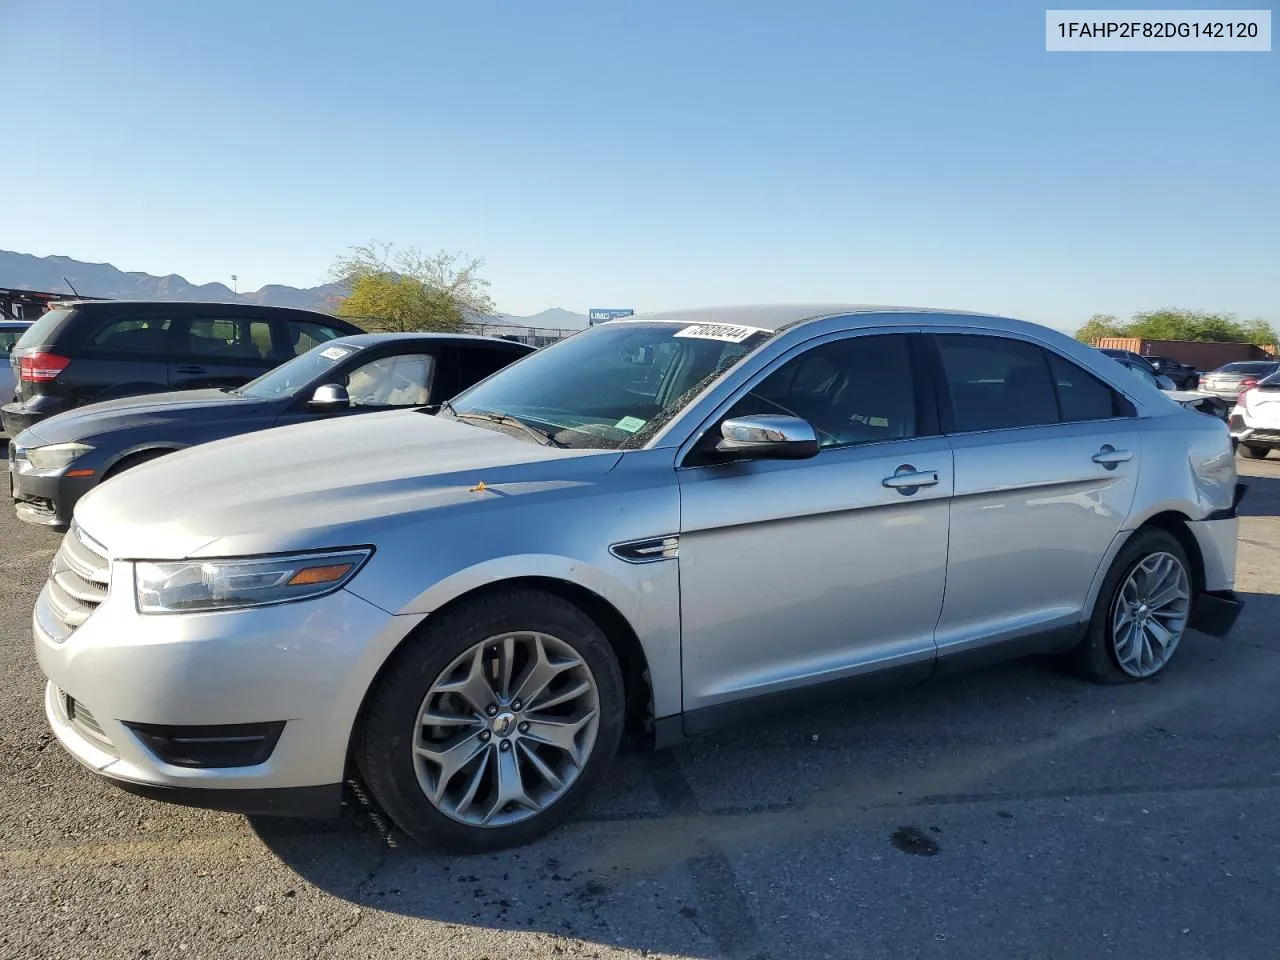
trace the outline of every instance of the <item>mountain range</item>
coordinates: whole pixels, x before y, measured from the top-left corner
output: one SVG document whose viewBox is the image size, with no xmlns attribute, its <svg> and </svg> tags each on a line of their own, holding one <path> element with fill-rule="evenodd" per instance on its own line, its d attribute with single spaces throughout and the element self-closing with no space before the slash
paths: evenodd
<svg viewBox="0 0 1280 960">
<path fill-rule="evenodd" d="M 339 285 L 328 283 L 306 288 L 271 283 L 251 292 L 237 292 L 222 283 L 193 284 L 180 275 L 155 276 L 142 272 L 125 272 L 108 263 L 88 263 L 64 256 L 38 257 L 30 254 L 0 250 L 0 288 L 24 289 L 104 298 L 173 301 L 201 300 L 269 305 L 332 312 L 343 290 Z M 502 315 L 502 321 L 514 324 L 565 329 L 586 328 L 587 316 L 561 308 L 552 308 L 531 316 Z"/>
</svg>

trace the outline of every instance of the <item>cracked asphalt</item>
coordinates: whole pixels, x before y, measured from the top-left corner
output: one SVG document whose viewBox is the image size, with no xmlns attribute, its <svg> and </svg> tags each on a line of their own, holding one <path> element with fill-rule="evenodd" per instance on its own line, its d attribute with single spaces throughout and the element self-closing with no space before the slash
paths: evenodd
<svg viewBox="0 0 1280 960">
<path fill-rule="evenodd" d="M 1280 460 L 1239 464 L 1253 488 L 1244 503 L 1237 585 L 1249 604 L 1230 640 L 1188 635 L 1173 666 L 1156 682 L 1124 688 L 1093 687 L 1037 660 L 1011 664 L 868 699 L 757 720 L 663 754 L 623 754 L 605 788 L 576 821 L 538 844 L 501 855 L 453 858 L 415 848 L 353 794 L 341 819 L 321 822 L 255 820 L 156 803 L 126 795 L 79 768 L 47 733 L 27 618 L 58 537 L 20 525 L 0 502 L 0 636 L 5 682 L 0 689 L 0 958 L 459 958 L 463 960 L 578 957 L 817 958 L 1268 958 L 1280 956 L 1280 698 Z"/>
</svg>

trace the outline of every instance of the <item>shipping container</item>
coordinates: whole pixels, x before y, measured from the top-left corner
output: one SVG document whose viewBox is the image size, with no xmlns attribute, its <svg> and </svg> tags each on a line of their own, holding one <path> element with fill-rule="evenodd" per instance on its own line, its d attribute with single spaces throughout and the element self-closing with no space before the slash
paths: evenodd
<svg viewBox="0 0 1280 960">
<path fill-rule="evenodd" d="M 1143 356 L 1165 356 L 1193 366 L 1198 371 L 1205 372 L 1214 370 L 1229 362 L 1272 359 L 1277 351 L 1274 345 L 1263 347 L 1249 343 L 1235 342 L 1162 340 L 1131 337 L 1105 337 L 1097 340 L 1093 345 L 1100 348 L 1127 350 Z"/>
</svg>

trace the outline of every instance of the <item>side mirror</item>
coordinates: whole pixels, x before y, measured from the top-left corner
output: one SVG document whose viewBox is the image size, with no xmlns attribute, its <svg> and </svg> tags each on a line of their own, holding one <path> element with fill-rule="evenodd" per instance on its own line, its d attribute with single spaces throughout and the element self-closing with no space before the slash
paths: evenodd
<svg viewBox="0 0 1280 960">
<path fill-rule="evenodd" d="M 721 439 L 714 448 L 720 454 L 763 459 L 804 459 L 816 456 L 819 451 L 819 443 L 814 428 L 805 420 L 793 416 L 765 414 L 726 419 L 721 425 Z"/>
<path fill-rule="evenodd" d="M 350 400 L 348 392 L 343 386 L 335 384 L 325 384 L 316 389 L 309 403 L 310 409 L 327 412 L 350 408 Z"/>
</svg>

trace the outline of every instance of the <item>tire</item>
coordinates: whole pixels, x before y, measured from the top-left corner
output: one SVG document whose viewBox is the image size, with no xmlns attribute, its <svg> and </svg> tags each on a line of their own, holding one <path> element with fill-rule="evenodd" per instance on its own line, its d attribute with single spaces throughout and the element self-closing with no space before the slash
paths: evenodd
<svg viewBox="0 0 1280 960">
<path fill-rule="evenodd" d="M 1239 442 L 1235 450 L 1239 456 L 1244 459 L 1265 459 L 1270 451 L 1270 448 L 1244 442 Z"/>
<path fill-rule="evenodd" d="M 625 720 L 625 688 L 617 657 L 600 627 L 578 607 L 559 597 L 535 589 L 517 588 L 476 597 L 426 622 L 395 654 L 371 691 L 356 732 L 355 759 L 372 795 L 401 830 L 422 844 L 473 853 L 519 846 L 542 836 L 568 818 L 605 775 L 620 745 Z M 508 697 L 496 694 L 487 720 L 472 703 L 478 690 L 488 699 L 493 686 L 470 687 L 479 665 L 486 671 L 501 659 L 489 657 L 501 650 L 515 650 Z M 514 697 L 531 669 L 537 649 L 562 671 L 527 705 Z M 518 774 L 506 784 L 539 785 L 544 795 L 530 801 L 535 811 L 513 803 L 502 804 L 499 775 L 513 768 Z M 549 725 L 542 705 L 584 685 L 595 688 L 552 710 L 573 709 L 574 713 Z M 455 742 L 471 759 L 445 778 L 443 763 L 424 758 L 424 750 L 441 757 Z M 568 728 L 583 725 L 571 742 L 574 754 L 539 739 L 538 730 Z M 451 721 L 450 725 L 421 725 L 424 710 Z M 467 695 L 439 688 L 468 686 Z M 539 772 L 548 768 L 563 787 Z M 440 805 L 427 794 L 439 789 Z M 488 677 L 480 683 L 502 685 Z M 489 816 L 489 825 L 475 820 Z"/>
<path fill-rule="evenodd" d="M 128 456 L 115 463 L 102 478 L 103 482 L 127 470 L 175 451 L 167 449 L 152 449 Z"/>
<path fill-rule="evenodd" d="M 1071 655 L 1077 671 L 1090 680 L 1102 684 L 1134 683 L 1156 676 L 1166 668 L 1176 654 L 1176 649 L 1186 630 L 1194 595 L 1194 580 L 1191 567 L 1184 549 L 1173 535 L 1160 528 L 1144 528 L 1136 532 L 1117 555 L 1102 584 L 1084 638 Z M 1113 627 L 1113 619 L 1121 593 L 1131 575 L 1143 564 L 1162 557 L 1170 557 L 1180 565 L 1185 581 L 1187 596 L 1181 628 L 1177 630 L 1170 650 L 1162 662 L 1148 673 L 1138 675 L 1122 666 L 1122 658 Z M 1160 627 L 1170 621 L 1159 620 Z"/>
</svg>

